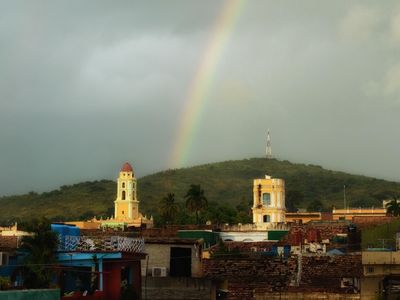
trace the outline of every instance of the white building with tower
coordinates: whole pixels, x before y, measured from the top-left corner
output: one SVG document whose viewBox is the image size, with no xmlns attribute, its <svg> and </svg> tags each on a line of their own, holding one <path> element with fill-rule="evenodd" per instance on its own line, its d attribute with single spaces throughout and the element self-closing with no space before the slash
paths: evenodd
<svg viewBox="0 0 400 300">
<path fill-rule="evenodd" d="M 283 179 L 275 178 L 271 178 L 270 176 L 266 175 L 264 179 L 254 179 L 253 184 L 253 205 L 252 209 L 253 213 L 253 222 L 257 227 L 257 229 L 263 229 L 270 228 L 272 224 L 285 223 L 285 215 L 286 211 L 285 202 L 285 182 Z"/>
</svg>

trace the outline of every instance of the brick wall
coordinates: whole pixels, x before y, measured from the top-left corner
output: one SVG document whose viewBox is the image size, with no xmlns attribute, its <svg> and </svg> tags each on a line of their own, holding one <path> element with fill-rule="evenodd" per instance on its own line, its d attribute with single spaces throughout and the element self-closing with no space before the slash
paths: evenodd
<svg viewBox="0 0 400 300">
<path fill-rule="evenodd" d="M 147 237 L 158 237 L 156 238 L 165 237 L 176 237 L 177 235 L 178 230 L 210 230 L 214 228 L 210 225 L 171 225 L 167 226 L 158 228 L 148 228 L 144 229 L 141 231 L 141 235 L 146 238 Z"/>
<path fill-rule="evenodd" d="M 260 291 L 256 291 L 254 299 L 257 300 L 296 300 L 301 299 L 314 300 L 357 300 L 361 299 L 361 295 L 359 293 L 353 294 L 329 293 L 325 292 L 293 292 L 271 293 L 264 293 Z"/>
<path fill-rule="evenodd" d="M 13 236 L 0 236 L 0 252 L 2 248 L 3 249 L 9 250 L 13 249 L 16 249 L 18 245 L 18 243 L 19 237 Z"/>
<path fill-rule="evenodd" d="M 314 223 L 300 224 L 293 224 L 288 234 L 284 238 L 281 242 L 282 244 L 297 245 L 300 238 L 304 243 L 304 239 L 309 238 L 311 232 L 317 232 L 318 239 L 322 240 L 328 239 L 330 240 L 338 234 L 344 233 L 348 233 L 348 224 L 343 222 Z"/>
<path fill-rule="evenodd" d="M 211 288 L 211 283 L 209 280 L 198 278 L 186 278 L 178 277 L 180 278 L 162 277 L 148 277 L 142 279 L 142 299 L 161 300 L 171 299 L 176 300 L 202 300 L 210 298 Z"/>
<path fill-rule="evenodd" d="M 251 252 L 255 250 L 260 251 L 270 251 L 272 248 L 272 246 L 278 244 L 275 242 L 224 242 L 225 247 L 230 251 L 238 250 L 242 253 L 247 253 Z"/>
<path fill-rule="evenodd" d="M 304 288 L 323 291 L 338 292 L 346 292 L 347 288 L 341 288 L 340 283 L 342 278 L 358 278 L 362 277 L 362 270 L 363 272 L 361 254 L 356 254 L 354 255 L 324 256 L 302 256 L 302 271 L 300 285 L 300 289 Z"/>
<path fill-rule="evenodd" d="M 226 279 L 234 281 L 236 280 L 250 282 L 261 282 L 265 285 L 269 285 L 273 287 L 277 281 L 281 281 L 284 277 L 286 279 L 294 276 L 297 268 L 297 260 L 294 256 L 287 259 L 277 258 L 266 258 L 223 258 L 207 259 L 203 260 L 203 273 L 206 278 L 215 279 Z"/>
<path fill-rule="evenodd" d="M 365 217 L 360 216 L 356 217 L 353 217 L 353 223 L 354 223 L 360 228 L 364 228 L 369 227 L 375 225 L 384 224 L 389 223 L 395 220 L 399 220 L 400 218 L 398 217 L 385 216 L 383 217 L 375 217 L 369 216 L 371 217 Z"/>
<path fill-rule="evenodd" d="M 249 299 L 256 299 L 256 294 L 263 297 L 267 295 L 279 292 L 284 293 L 326 293 L 341 294 L 345 295 L 355 293 L 359 295 L 357 289 L 345 287 L 341 288 L 341 282 L 342 278 L 354 278 L 359 279 L 362 275 L 362 266 L 360 253 L 355 255 L 329 256 L 306 255 L 301 258 L 301 278 L 299 286 L 296 286 L 297 273 L 298 269 L 298 257 L 294 256 L 290 257 L 286 260 L 281 258 L 256 258 L 252 257 L 244 258 L 215 258 L 203 260 L 203 271 L 206 278 L 216 281 L 227 280 L 228 284 L 227 288 L 229 292 L 228 297 L 229 300 Z M 330 299 L 341 299 L 335 296 L 330 295 Z"/>
</svg>

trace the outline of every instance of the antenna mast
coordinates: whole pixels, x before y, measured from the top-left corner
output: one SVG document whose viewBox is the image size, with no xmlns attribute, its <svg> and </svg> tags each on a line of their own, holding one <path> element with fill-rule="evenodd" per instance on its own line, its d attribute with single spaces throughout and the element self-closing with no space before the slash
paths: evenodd
<svg viewBox="0 0 400 300">
<path fill-rule="evenodd" d="M 271 159 L 272 158 L 272 154 L 271 141 L 269 130 L 268 129 L 267 138 L 266 153 L 266 157 L 267 159 Z"/>
</svg>

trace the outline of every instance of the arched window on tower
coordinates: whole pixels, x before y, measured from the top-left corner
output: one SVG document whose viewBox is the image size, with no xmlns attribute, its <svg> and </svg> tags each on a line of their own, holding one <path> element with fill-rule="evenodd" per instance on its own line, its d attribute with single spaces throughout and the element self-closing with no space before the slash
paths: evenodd
<svg viewBox="0 0 400 300">
<path fill-rule="evenodd" d="M 271 198 L 270 193 L 264 193 L 262 194 L 263 200 L 263 205 L 266 206 L 271 206 Z"/>
<path fill-rule="evenodd" d="M 126 196 L 126 192 L 124 191 L 122 191 L 122 200 L 125 200 Z"/>
<path fill-rule="evenodd" d="M 125 182 L 122 183 L 122 188 L 125 188 Z"/>
</svg>

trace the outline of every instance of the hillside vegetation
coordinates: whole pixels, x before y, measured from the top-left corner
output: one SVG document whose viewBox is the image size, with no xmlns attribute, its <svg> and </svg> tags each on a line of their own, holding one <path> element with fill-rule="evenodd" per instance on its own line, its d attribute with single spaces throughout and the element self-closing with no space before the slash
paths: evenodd
<svg viewBox="0 0 400 300">
<path fill-rule="evenodd" d="M 400 194 L 400 183 L 387 181 L 368 177 L 327 170 L 315 165 L 295 164 L 288 161 L 280 161 L 275 159 L 253 158 L 248 159 L 207 164 L 188 168 L 169 170 L 146 176 L 138 179 L 138 194 L 142 211 L 146 214 L 157 215 L 157 202 L 169 192 L 175 193 L 177 202 L 182 203 L 190 184 L 200 184 L 203 189 L 212 209 L 222 211 L 233 217 L 227 220 L 235 223 L 235 210 L 249 211 L 252 203 L 252 180 L 256 178 L 263 178 L 265 174 L 285 179 L 288 206 L 307 207 L 329 210 L 332 206 L 343 207 L 343 186 L 346 185 L 346 196 L 348 205 L 356 207 L 377 206 L 382 206 L 382 200 Z M 25 195 L 4 197 L 0 198 L 0 223 L 9 222 L 13 220 L 26 220 L 34 217 L 45 216 L 53 219 L 62 220 L 84 218 L 89 218 L 93 216 L 109 216 L 113 214 L 113 204 L 116 192 L 116 185 L 114 181 L 105 180 L 90 182 L 85 182 L 68 186 L 63 186 L 56 190 L 39 194 L 32 192 Z"/>
</svg>

